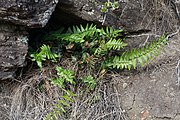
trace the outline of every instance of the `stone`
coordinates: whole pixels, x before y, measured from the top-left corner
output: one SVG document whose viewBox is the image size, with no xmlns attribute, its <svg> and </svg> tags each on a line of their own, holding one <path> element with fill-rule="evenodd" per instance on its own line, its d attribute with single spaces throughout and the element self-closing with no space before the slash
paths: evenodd
<svg viewBox="0 0 180 120">
<path fill-rule="evenodd" d="M 25 60 L 28 50 L 28 34 L 27 30 L 31 28 L 40 28 L 44 27 L 47 23 L 51 15 L 54 10 L 56 5 L 58 2 L 58 0 L 0 0 L 0 78 L 1 80 L 6 79 L 12 79 L 15 75 L 16 70 L 20 67 L 26 66 L 25 65 Z"/>
<path fill-rule="evenodd" d="M 105 19 L 105 14 L 101 12 L 101 8 L 105 1 L 108 1 L 106 0 L 59 0 L 58 9 L 65 12 L 66 13 L 74 15 L 80 18 L 90 22 L 98 23 L 102 23 L 104 18 L 104 24 L 104 25 L 111 26 L 114 28 L 123 29 L 129 32 L 141 33 L 145 33 L 149 31 L 154 34 L 161 34 L 167 32 L 171 32 L 175 31 L 178 27 L 178 20 L 175 9 L 179 9 L 177 10 L 180 11 L 179 7 L 180 3 L 175 1 L 165 0 L 154 1 L 150 0 L 119 0 L 119 8 L 114 10 L 110 10 L 106 13 L 106 17 Z"/>
<path fill-rule="evenodd" d="M 11 22 L 17 25 L 22 25 L 27 26 L 32 28 L 33 27 L 39 28 L 40 27 L 44 27 L 47 23 L 51 15 L 54 10 L 56 5 L 58 2 L 58 0 L 0 0 L 0 20 Z"/>
<path fill-rule="evenodd" d="M 15 70 L 16 72 L 17 68 L 22 67 L 25 65 L 25 60 L 28 50 L 28 43 L 27 32 L 20 28 L 11 24 L 3 23 L 1 21 L 0 26 L 0 79 L 9 79 L 14 77 L 15 75 Z"/>
</svg>

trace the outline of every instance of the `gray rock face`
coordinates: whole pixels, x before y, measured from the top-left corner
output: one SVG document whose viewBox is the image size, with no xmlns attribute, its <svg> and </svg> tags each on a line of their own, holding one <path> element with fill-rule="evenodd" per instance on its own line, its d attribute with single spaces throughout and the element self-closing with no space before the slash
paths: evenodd
<svg viewBox="0 0 180 120">
<path fill-rule="evenodd" d="M 11 78 L 14 76 L 14 73 L 18 67 L 23 67 L 24 65 L 25 58 L 27 53 L 28 45 L 28 43 L 27 32 L 22 29 L 21 31 L 21 28 L 10 24 L 4 23 L 1 22 L 0 25 L 0 79 L 4 79 Z"/>
<path fill-rule="evenodd" d="M 0 79 L 5 79 L 12 78 L 15 74 L 17 68 L 22 67 L 25 65 L 25 58 L 27 54 L 28 46 L 28 33 L 27 33 L 25 28 L 37 28 L 44 27 L 48 21 L 51 15 L 54 10 L 58 0 L 0 0 Z"/>
<path fill-rule="evenodd" d="M 16 24 L 23 25 L 30 27 L 41 27 L 45 26 L 49 19 L 52 13 L 53 12 L 58 1 L 59 0 L 0 0 L 0 20 L 9 21 Z"/>
<path fill-rule="evenodd" d="M 176 8 L 175 7 L 180 10 L 178 7 L 180 3 L 178 1 L 164 0 L 160 0 L 156 2 L 151 0 L 119 0 L 119 8 L 115 10 L 108 10 L 110 11 L 106 13 L 106 19 L 105 17 L 101 12 L 101 7 L 106 0 L 60 0 L 59 9 L 67 13 L 70 13 L 88 21 L 98 22 L 102 23 L 105 19 L 104 23 L 105 25 L 112 26 L 115 28 L 121 28 L 128 31 L 132 32 L 145 30 L 149 30 L 156 34 L 160 34 L 164 32 L 170 32 L 174 31 L 177 27 L 177 16 L 174 10 Z"/>
</svg>

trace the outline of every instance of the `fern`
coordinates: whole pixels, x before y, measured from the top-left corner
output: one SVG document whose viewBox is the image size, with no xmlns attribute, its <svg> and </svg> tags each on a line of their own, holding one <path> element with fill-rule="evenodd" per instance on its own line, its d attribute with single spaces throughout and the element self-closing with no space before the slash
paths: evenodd
<svg viewBox="0 0 180 120">
<path fill-rule="evenodd" d="M 63 69 L 62 67 L 57 66 L 56 69 L 58 77 L 57 78 L 53 78 L 51 79 L 52 83 L 53 84 L 59 87 L 64 93 L 63 97 L 62 95 L 61 98 L 61 99 L 57 101 L 54 105 L 54 107 L 52 111 L 46 116 L 46 120 L 58 120 L 60 119 L 60 115 L 64 115 L 62 114 L 66 113 L 66 108 L 69 108 L 70 106 L 70 104 L 68 104 L 73 102 L 73 97 L 76 95 L 70 91 L 66 89 L 65 88 L 65 82 L 70 83 L 72 85 L 76 84 L 75 83 L 74 79 L 75 77 L 74 72 L 70 70 Z"/>
<path fill-rule="evenodd" d="M 76 26 L 73 26 L 71 30 L 71 28 L 67 28 L 69 29 L 65 32 L 67 33 L 61 34 L 57 34 L 57 33 L 56 31 L 53 35 L 53 33 L 46 38 L 50 39 L 63 40 L 70 42 L 81 43 L 85 42 L 84 38 L 89 36 L 93 36 L 95 34 L 97 27 L 96 29 L 96 25 L 91 24 L 89 27 L 89 24 L 87 24 L 85 28 L 81 25 L 80 27 Z"/>
<path fill-rule="evenodd" d="M 41 50 L 39 54 L 41 54 L 45 56 L 47 56 L 45 57 L 49 60 L 52 60 L 52 62 L 57 62 L 56 59 L 56 58 L 59 56 L 51 51 L 49 46 L 47 45 L 42 45 Z"/>
<path fill-rule="evenodd" d="M 122 41 L 121 39 L 115 40 L 117 39 L 110 39 L 106 44 L 106 45 L 109 50 L 119 50 L 124 47 L 128 45 L 127 44 L 123 42 Z"/>
<path fill-rule="evenodd" d="M 73 46 L 74 48 L 74 44 L 79 49 L 73 49 L 73 51 L 77 51 L 78 52 L 73 52 L 77 54 L 72 56 L 80 55 L 79 56 L 78 58 L 82 59 L 82 63 L 91 64 L 94 66 L 98 64 L 104 65 L 104 59 L 107 67 L 112 68 L 123 69 L 127 69 L 136 68 L 139 63 L 142 67 L 143 66 L 148 63 L 152 58 L 153 60 L 153 56 L 157 56 L 160 52 L 160 50 L 166 43 L 166 41 L 165 36 L 160 37 L 158 41 L 154 41 L 150 44 L 146 45 L 145 47 L 136 49 L 136 48 L 133 49 L 129 51 L 123 52 L 120 56 L 115 54 L 120 50 L 128 45 L 121 39 L 117 37 L 124 31 L 120 30 L 115 30 L 111 28 L 108 27 L 99 29 L 100 28 L 96 28 L 96 26 L 92 24 L 89 27 L 88 23 L 84 28 L 81 24 L 80 27 L 76 26 L 72 26 L 74 27 L 68 29 L 64 34 L 55 34 L 54 37 L 60 40 L 69 42 L 69 43 L 67 47 L 65 48 L 69 48 L 68 46 L 72 46 L 73 41 L 74 42 Z M 115 53 L 112 57 L 110 53 L 111 52 Z M 78 50 L 83 49 L 80 51 Z"/>
<path fill-rule="evenodd" d="M 86 76 L 82 78 L 82 82 L 85 83 L 86 86 L 91 90 L 93 90 L 96 86 L 96 82 L 92 76 L 90 75 L 88 76 Z"/>
<path fill-rule="evenodd" d="M 99 29 L 93 24 L 89 25 L 87 24 L 84 28 L 81 24 L 80 26 L 75 26 L 71 27 L 66 30 L 65 29 L 61 29 L 46 36 L 48 40 L 55 40 L 55 44 L 58 41 L 63 55 L 71 56 L 76 63 L 78 64 L 79 70 L 89 68 L 96 71 L 101 71 L 99 77 L 105 73 L 103 69 L 107 68 L 114 69 L 127 69 L 129 70 L 133 68 L 136 69 L 139 63 L 142 67 L 155 57 L 159 55 L 162 48 L 167 43 L 166 36 L 162 36 L 156 41 L 150 43 L 141 48 L 134 48 L 131 50 L 123 52 L 120 52 L 120 50 L 128 45 L 121 39 L 123 30 L 116 30 L 108 27 Z M 60 116 L 63 115 L 70 106 L 70 103 L 72 103 L 74 94 L 70 91 L 69 91 L 65 85 L 69 85 L 73 86 L 76 84 L 75 80 L 80 76 L 75 76 L 74 72 L 70 70 L 67 70 L 59 66 L 55 68 L 57 74 L 56 77 L 51 79 L 52 84 L 59 87 L 64 93 L 56 102 L 53 109 L 47 116 L 47 120 L 56 120 L 61 119 Z M 56 62 L 57 55 L 51 51 L 49 46 L 43 45 L 40 49 L 40 53 L 35 53 L 31 55 L 33 61 L 36 61 L 39 67 L 42 68 L 42 62 L 47 60 L 51 60 L 52 62 Z M 90 73 L 90 76 L 85 76 L 80 79 L 91 91 L 96 87 L 96 82 Z"/>
<path fill-rule="evenodd" d="M 111 39 L 115 38 L 119 36 L 119 32 L 120 33 L 124 31 L 120 29 L 121 30 L 115 30 L 111 27 L 106 27 L 105 31 L 103 28 L 102 30 L 104 34 L 107 38 Z"/>
<path fill-rule="evenodd" d="M 47 45 L 42 45 L 40 49 L 40 52 L 38 53 L 34 53 L 30 55 L 32 57 L 32 61 L 36 61 L 36 62 L 40 69 L 42 69 L 42 62 L 47 60 L 47 59 L 52 61 L 53 62 L 57 62 L 56 59 L 58 56 L 56 53 L 54 53 L 51 51 L 49 46 Z"/>
<path fill-rule="evenodd" d="M 165 44 L 166 46 L 167 41 L 165 36 L 164 35 L 160 37 L 158 41 L 154 41 L 150 44 L 149 44 L 142 48 L 135 49 L 135 48 L 129 51 L 124 52 L 121 56 L 119 56 L 111 57 L 107 63 L 106 64 L 107 67 L 121 69 L 129 69 L 134 68 L 134 69 L 136 68 L 138 63 L 140 63 L 141 66 L 143 66 L 149 62 L 149 61 L 153 59 L 153 56 L 158 56 L 160 53 L 160 51 Z"/>
<path fill-rule="evenodd" d="M 99 44 L 101 45 L 96 49 L 94 54 L 97 55 L 99 55 L 103 53 L 108 52 L 108 50 L 119 50 L 124 47 L 128 45 L 127 44 L 123 42 L 122 41 L 121 39 L 115 40 L 117 39 L 110 39 L 107 43 L 103 44 Z"/>
<path fill-rule="evenodd" d="M 62 98 L 56 102 L 53 106 L 54 106 L 52 111 L 47 114 L 46 119 L 47 120 L 57 120 L 61 119 L 61 115 L 62 117 L 66 112 L 66 108 L 69 108 L 70 107 L 70 103 L 72 103 L 74 101 L 73 98 L 75 95 L 75 94 L 68 90 L 63 89 L 64 91 L 64 95 L 60 97 Z"/>
<path fill-rule="evenodd" d="M 75 84 L 74 80 L 75 76 L 73 71 L 69 70 L 66 70 L 59 66 L 57 66 L 56 69 L 58 77 L 56 78 L 51 79 L 52 83 L 55 85 L 59 86 L 60 88 L 64 88 L 65 81 L 66 82 L 67 82 L 71 84 Z"/>
</svg>

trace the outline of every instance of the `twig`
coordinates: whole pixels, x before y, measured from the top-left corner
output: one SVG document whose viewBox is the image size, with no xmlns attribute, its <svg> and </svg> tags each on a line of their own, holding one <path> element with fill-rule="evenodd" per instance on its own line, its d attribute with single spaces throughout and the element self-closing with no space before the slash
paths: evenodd
<svg viewBox="0 0 180 120">
<path fill-rule="evenodd" d="M 107 16 L 105 12 L 103 19 L 102 25 L 104 25 L 106 18 L 106 17 Z"/>
<path fill-rule="evenodd" d="M 121 113 L 121 111 L 115 111 L 108 113 L 101 116 L 95 119 L 98 120 L 105 118 L 105 117 L 110 115 L 113 114 L 117 113 Z"/>
<path fill-rule="evenodd" d="M 176 32 L 172 33 L 168 35 L 167 35 L 166 39 L 169 40 L 169 38 L 170 38 L 176 35 L 180 32 L 180 27 L 179 27 Z"/>
<path fill-rule="evenodd" d="M 176 68 L 177 80 L 178 90 L 180 87 L 180 60 L 179 60 L 177 65 Z"/>
<path fill-rule="evenodd" d="M 160 37 L 160 35 L 154 34 L 150 34 L 146 33 L 148 34 L 145 33 L 143 34 L 133 35 L 129 35 L 126 37 L 136 37 L 147 36 L 151 36 Z"/>
</svg>

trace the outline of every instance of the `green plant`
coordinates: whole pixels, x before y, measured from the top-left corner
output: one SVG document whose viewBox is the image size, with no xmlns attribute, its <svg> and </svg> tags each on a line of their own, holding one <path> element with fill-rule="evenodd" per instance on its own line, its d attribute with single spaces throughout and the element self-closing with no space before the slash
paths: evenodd
<svg viewBox="0 0 180 120">
<path fill-rule="evenodd" d="M 166 37 L 167 36 L 163 35 L 157 40 L 155 40 L 151 43 L 148 43 L 148 44 L 141 48 L 133 48 L 132 50 L 128 50 L 123 52 L 118 52 L 122 49 L 128 45 L 120 38 L 119 37 L 123 31 L 121 30 L 115 30 L 111 28 L 107 27 L 106 28 L 106 29 L 101 28 L 101 29 L 98 28 L 94 25 L 87 25 L 84 29 L 82 25 L 80 27 L 76 26 L 73 26 L 72 29 L 70 27 L 65 33 L 61 34 L 54 34 L 52 33 L 49 37 L 48 35 L 48 39 L 53 40 L 57 40 L 61 42 L 59 43 L 63 43 L 63 41 L 67 41 L 66 42 L 65 46 L 73 46 L 69 49 L 67 50 L 72 50 L 71 55 L 72 56 L 76 56 L 79 61 L 81 61 L 80 64 L 92 64 L 89 66 L 96 66 L 97 71 L 98 70 L 104 68 L 106 68 L 129 69 L 129 70 L 133 68 L 136 69 L 138 63 L 139 63 L 143 66 L 149 62 L 151 60 L 152 60 L 153 56 L 157 56 L 160 51 L 167 42 Z M 66 53 L 67 49 L 63 51 Z"/>
<path fill-rule="evenodd" d="M 144 65 L 149 63 L 149 61 L 153 59 L 153 56 L 157 57 L 160 53 L 160 50 L 166 45 L 167 41 L 165 36 L 163 35 L 156 41 L 154 41 L 141 48 L 138 48 L 123 52 L 120 56 L 116 56 L 118 55 L 109 58 L 109 60 L 106 65 L 107 66 L 111 68 L 124 69 L 124 68 L 127 69 L 131 70 L 129 69 L 133 68 L 136 69 L 137 65 L 138 62 L 139 64 L 140 62 L 141 66 L 145 66 Z"/>
<path fill-rule="evenodd" d="M 74 82 L 75 77 L 74 72 L 70 70 L 63 69 L 62 67 L 58 66 L 57 65 L 56 69 L 58 77 L 56 78 L 52 78 L 51 80 L 53 84 L 59 86 L 60 88 L 64 88 L 65 86 L 64 87 L 65 82 L 67 82 L 73 85 L 75 84 L 75 80 Z"/>
<path fill-rule="evenodd" d="M 110 10 L 114 10 L 118 8 L 119 8 L 119 2 L 115 0 L 112 2 L 110 0 L 106 0 L 108 1 L 104 3 L 101 7 L 101 11 L 103 14 L 103 18 L 102 25 L 103 25 L 106 19 L 106 15 Z"/>
<path fill-rule="evenodd" d="M 56 78 L 52 78 L 51 80 L 53 85 L 58 86 L 63 92 L 64 93 L 63 96 L 62 95 L 59 101 L 58 99 L 54 105 L 53 105 L 54 107 L 52 111 L 46 116 L 46 120 L 58 120 L 60 119 L 60 115 L 62 115 L 67 112 L 66 111 L 65 108 L 69 108 L 70 107 L 70 103 L 74 102 L 73 101 L 73 97 L 76 95 L 74 93 L 69 90 L 68 91 L 65 87 L 65 83 L 68 83 L 72 85 L 75 85 L 75 80 L 74 82 L 75 77 L 74 72 L 70 70 L 63 69 L 62 67 L 58 66 L 56 66 L 57 76 Z"/>
<path fill-rule="evenodd" d="M 47 114 L 49 115 L 46 116 L 46 120 L 57 120 L 61 119 L 61 115 L 62 117 L 66 111 L 65 109 L 70 107 L 70 103 L 72 103 L 74 101 L 73 98 L 75 95 L 75 94 L 68 90 L 63 89 L 64 93 L 64 94 L 62 97 L 61 95 L 61 99 L 57 101 L 55 101 L 57 102 L 53 104 L 53 110 Z"/>
<path fill-rule="evenodd" d="M 73 98 L 72 97 L 76 96 L 70 91 L 66 89 L 65 88 L 65 83 L 69 83 L 74 85 L 75 84 L 74 80 L 75 76 L 74 77 L 74 72 L 70 70 L 66 70 L 61 67 L 57 66 L 56 68 L 57 74 L 58 77 L 54 78 L 51 79 L 53 85 L 58 86 L 64 93 L 64 95 L 60 97 L 62 98 L 56 102 L 52 111 L 46 116 L 46 120 L 59 120 L 60 116 L 61 115 L 62 115 L 66 112 L 65 108 L 68 107 L 70 107 L 69 103 L 73 102 Z M 41 46 L 40 50 L 38 54 L 37 52 L 30 55 L 32 57 L 32 61 L 36 61 L 37 65 L 42 69 L 42 62 L 48 60 L 50 60 L 52 62 L 57 62 L 56 58 L 59 56 L 51 51 L 49 46 L 47 45 L 42 45 L 42 48 Z M 42 85 L 41 85 L 39 89 L 42 89 Z"/>
<path fill-rule="evenodd" d="M 51 60 L 53 62 L 57 62 L 56 59 L 58 56 L 56 53 L 54 53 L 51 51 L 49 46 L 47 45 L 42 45 L 40 48 L 40 50 L 38 54 L 37 52 L 30 55 L 32 57 L 32 61 L 35 61 L 39 67 L 41 70 L 42 68 L 42 62 L 47 60 Z"/>
<path fill-rule="evenodd" d="M 79 75 L 70 70 L 67 70 L 59 66 L 56 67 L 56 77 L 52 78 L 51 79 L 52 84 L 59 87 L 64 93 L 60 100 L 56 101 L 53 111 L 47 115 L 47 120 L 52 120 L 56 119 L 56 120 L 60 119 L 60 115 L 62 115 L 66 112 L 65 108 L 70 107 L 70 105 L 73 101 L 74 94 L 70 91 L 68 86 L 74 86 L 78 83 L 77 80 L 81 80 L 91 91 L 96 87 L 96 83 L 95 79 L 102 76 L 105 72 L 105 70 L 110 69 L 136 69 L 138 64 L 142 66 L 149 63 L 153 58 L 158 56 L 161 49 L 167 44 L 167 40 L 165 35 L 163 35 L 158 39 L 152 42 L 147 44 L 141 48 L 135 48 L 128 50 L 124 48 L 129 45 L 123 41 L 125 40 L 122 37 L 123 30 L 115 30 L 109 27 L 103 28 L 97 28 L 94 24 L 89 25 L 87 24 L 84 28 L 81 24 L 80 26 L 75 26 L 71 27 L 66 30 L 65 29 L 61 29 L 50 34 L 45 36 L 46 40 L 48 40 L 52 42 L 56 42 L 56 44 L 60 45 L 61 50 L 62 54 L 62 57 L 70 57 L 74 61 L 78 62 L 78 70 L 86 69 L 94 72 L 99 71 L 96 78 L 92 78 L 92 72 L 88 71 L 89 76 L 84 76 L 80 78 L 76 75 Z M 49 46 L 43 45 L 38 53 L 31 54 L 32 60 L 37 62 L 37 64 L 42 70 L 42 62 L 48 60 L 55 62 L 58 55 L 52 52 Z"/>
<path fill-rule="evenodd" d="M 102 13 L 106 13 L 108 9 L 113 9 L 113 10 L 118 8 L 119 6 L 119 5 L 118 1 L 113 0 L 115 1 L 113 2 L 112 2 L 109 0 L 103 4 L 101 10 Z"/>
<path fill-rule="evenodd" d="M 86 86 L 91 90 L 93 90 L 96 86 L 96 82 L 94 78 L 93 79 L 92 75 L 87 75 L 89 76 L 86 76 L 82 78 L 82 82 L 85 83 Z"/>
</svg>

